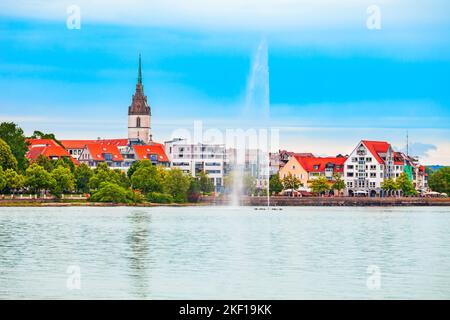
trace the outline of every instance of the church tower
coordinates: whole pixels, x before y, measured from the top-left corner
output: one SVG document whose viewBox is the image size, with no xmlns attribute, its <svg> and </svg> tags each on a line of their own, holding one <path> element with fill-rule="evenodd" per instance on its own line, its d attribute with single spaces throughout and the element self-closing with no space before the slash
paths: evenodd
<svg viewBox="0 0 450 320">
<path fill-rule="evenodd" d="M 128 138 L 130 142 L 137 142 L 140 140 L 146 144 L 150 144 L 152 139 L 151 134 L 151 111 L 150 107 L 147 102 L 147 98 L 144 94 L 144 90 L 142 82 L 141 60 L 141 56 L 139 55 L 138 77 L 136 86 L 136 90 L 132 98 L 132 102 L 128 109 Z"/>
</svg>

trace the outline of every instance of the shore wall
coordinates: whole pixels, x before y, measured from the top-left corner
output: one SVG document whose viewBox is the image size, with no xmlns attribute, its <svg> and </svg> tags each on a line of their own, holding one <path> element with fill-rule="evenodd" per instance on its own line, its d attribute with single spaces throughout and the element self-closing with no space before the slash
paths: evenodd
<svg viewBox="0 0 450 320">
<path fill-rule="evenodd" d="M 414 198 L 410 197 L 388 198 L 374 198 L 352 197 L 297 197 L 293 198 L 287 197 L 270 197 L 270 206 L 450 206 L 450 198 Z M 241 202 L 241 205 L 248 206 L 267 206 L 267 197 L 244 197 Z M 227 205 L 230 203 L 229 199 L 223 198 L 202 198 L 201 202 L 213 205 Z"/>
<path fill-rule="evenodd" d="M 299 197 L 295 198 L 283 197 L 270 197 L 270 206 L 368 206 L 450 206 L 450 198 L 365 198 L 343 197 Z M 189 206 L 229 206 L 231 201 L 227 198 L 219 197 L 202 197 L 199 203 L 166 204 L 148 203 L 141 203 L 133 205 L 127 204 L 101 203 L 96 203 L 82 200 L 80 201 L 72 201 L 68 200 L 60 201 L 56 201 L 52 199 L 8 199 L 0 200 L 0 207 L 56 207 L 83 206 L 105 207 L 120 206 L 152 207 L 153 206 L 174 206 L 178 207 Z M 267 206 L 267 197 L 244 197 L 241 202 L 241 205 L 246 206 L 264 207 Z"/>
</svg>

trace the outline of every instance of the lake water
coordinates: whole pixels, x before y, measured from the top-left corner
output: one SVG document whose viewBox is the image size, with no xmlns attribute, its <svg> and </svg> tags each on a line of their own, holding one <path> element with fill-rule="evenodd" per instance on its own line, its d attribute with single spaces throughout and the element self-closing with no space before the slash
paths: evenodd
<svg viewBox="0 0 450 320">
<path fill-rule="evenodd" d="M 257 211 L 250 207 L 236 209 L 223 207 L 149 208 L 115 207 L 111 208 L 0 208 L 0 299 L 56 299 L 100 299 L 345 299 L 450 298 L 450 207 L 371 208 L 297 207 L 286 207 L 281 211 Z"/>
</svg>

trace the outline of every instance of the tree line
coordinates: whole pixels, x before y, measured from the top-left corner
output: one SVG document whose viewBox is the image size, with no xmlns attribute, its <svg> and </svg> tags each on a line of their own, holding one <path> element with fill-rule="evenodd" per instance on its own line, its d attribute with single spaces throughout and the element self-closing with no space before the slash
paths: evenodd
<svg viewBox="0 0 450 320">
<path fill-rule="evenodd" d="M 106 163 L 99 163 L 97 167 L 92 169 L 85 164 L 75 166 L 70 158 L 63 158 L 56 160 L 51 160 L 44 156 L 40 156 L 30 164 L 25 156 L 29 148 L 23 130 L 13 123 L 0 123 L 0 193 L 13 195 L 19 192 L 31 194 L 50 194 L 57 198 L 61 198 L 63 194 L 72 193 L 83 193 L 89 195 L 91 201 L 101 202 L 134 203 L 146 201 L 165 203 L 171 203 L 196 202 L 202 194 L 208 194 L 214 191 L 214 184 L 204 171 L 193 177 L 178 169 L 166 169 L 153 165 L 149 160 L 135 161 L 126 173 L 118 169 L 110 169 Z M 57 141 L 54 135 L 35 131 L 31 138 L 51 139 Z"/>
</svg>

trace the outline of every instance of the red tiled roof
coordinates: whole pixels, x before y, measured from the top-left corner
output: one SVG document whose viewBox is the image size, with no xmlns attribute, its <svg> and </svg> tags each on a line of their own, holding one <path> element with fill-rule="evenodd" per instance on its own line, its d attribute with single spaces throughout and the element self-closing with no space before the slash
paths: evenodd
<svg viewBox="0 0 450 320">
<path fill-rule="evenodd" d="M 40 155 L 44 156 L 48 158 L 58 158 L 67 157 L 71 159 L 74 164 L 78 164 L 78 162 L 70 156 L 66 149 L 65 149 L 54 141 L 50 139 L 28 139 L 29 145 L 29 150 L 26 155 L 26 158 L 30 160 L 36 160 Z"/>
<path fill-rule="evenodd" d="M 372 141 L 362 140 L 362 142 L 369 150 L 377 160 L 380 164 L 383 164 L 384 162 L 380 156 L 379 153 L 385 153 L 389 150 L 390 144 L 384 141 Z"/>
<path fill-rule="evenodd" d="M 30 160 L 34 160 L 38 158 L 43 152 L 43 150 L 47 147 L 45 146 L 37 146 L 39 147 L 35 147 L 29 148 L 29 150 L 26 154 L 26 158 Z"/>
<path fill-rule="evenodd" d="M 295 155 L 296 159 L 307 172 L 324 172 L 327 164 L 331 163 L 335 165 L 334 172 L 343 172 L 344 164 L 348 157 L 303 157 Z M 340 166 L 340 168 L 336 170 L 336 166 Z M 313 168 L 318 165 L 317 169 Z"/>
<path fill-rule="evenodd" d="M 84 146 L 88 144 L 99 143 L 104 145 L 123 146 L 127 146 L 128 144 L 128 139 L 102 139 L 98 140 L 61 140 L 61 142 L 64 146 L 65 148 L 72 149 L 80 149 L 84 148 Z"/>
<path fill-rule="evenodd" d="M 116 146 L 127 146 L 129 142 L 128 139 L 99 139 L 101 140 L 96 140 L 95 142 L 103 144 L 111 145 Z"/>
<path fill-rule="evenodd" d="M 62 140 L 60 141 L 66 149 L 82 149 L 84 148 L 86 144 L 95 142 L 93 141 L 95 140 Z"/>
<path fill-rule="evenodd" d="M 89 143 L 85 145 L 88 149 L 94 161 L 105 161 L 104 154 L 111 154 L 112 156 L 112 161 L 123 161 L 123 158 L 116 145 L 105 144 L 101 143 Z"/>
<path fill-rule="evenodd" d="M 161 144 L 157 143 L 153 143 L 153 145 L 142 146 L 136 145 L 134 147 L 135 152 L 139 160 L 150 160 L 149 157 L 150 154 L 156 154 L 158 157 L 158 161 L 161 162 L 168 162 L 169 160 L 165 152 L 164 146 Z"/>
<path fill-rule="evenodd" d="M 41 146 L 54 145 L 58 145 L 54 140 L 50 139 L 26 139 L 26 143 L 27 141 L 29 144 L 29 149 L 30 147 Z"/>
</svg>

